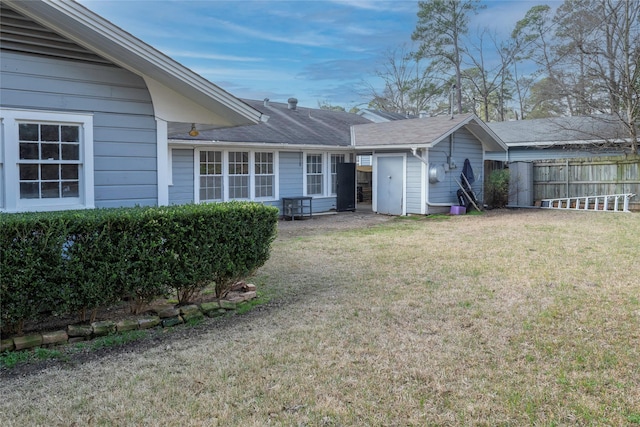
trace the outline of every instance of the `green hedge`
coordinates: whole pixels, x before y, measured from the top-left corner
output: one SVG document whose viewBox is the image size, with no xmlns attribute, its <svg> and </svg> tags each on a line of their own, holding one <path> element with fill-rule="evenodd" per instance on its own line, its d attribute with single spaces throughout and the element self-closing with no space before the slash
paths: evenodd
<svg viewBox="0 0 640 427">
<path fill-rule="evenodd" d="M 224 295 L 230 283 L 251 273 L 268 259 L 271 241 L 275 238 L 278 214 L 277 208 L 254 203 L 231 202 L 229 203 L 189 205 L 167 207 L 106 209 L 44 213 L 0 214 L 0 320 L 3 331 L 19 331 L 24 321 L 35 320 L 44 314 L 67 314 L 94 310 L 128 298 L 137 309 L 156 296 L 173 291 L 183 303 L 196 291 L 215 281 L 218 296 Z"/>
</svg>

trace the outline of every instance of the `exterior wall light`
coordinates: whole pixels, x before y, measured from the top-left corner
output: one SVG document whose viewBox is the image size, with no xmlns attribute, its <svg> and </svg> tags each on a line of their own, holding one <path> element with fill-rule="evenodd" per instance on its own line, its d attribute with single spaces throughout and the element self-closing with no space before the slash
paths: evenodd
<svg viewBox="0 0 640 427">
<path fill-rule="evenodd" d="M 188 134 L 192 137 L 197 137 L 199 134 L 198 130 L 196 128 L 195 123 L 192 123 L 191 129 Z"/>
</svg>

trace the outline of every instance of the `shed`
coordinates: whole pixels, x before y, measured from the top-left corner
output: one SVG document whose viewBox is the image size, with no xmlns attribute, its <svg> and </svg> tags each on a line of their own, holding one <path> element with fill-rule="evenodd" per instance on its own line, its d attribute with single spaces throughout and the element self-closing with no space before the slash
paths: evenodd
<svg viewBox="0 0 640 427">
<path fill-rule="evenodd" d="M 440 116 L 352 126 L 352 143 L 359 154 L 371 154 L 373 159 L 372 196 L 372 209 L 377 213 L 394 215 L 427 214 L 449 211 L 450 207 L 458 204 L 457 192 L 464 162 L 468 158 L 476 178 L 471 187 L 480 200 L 483 193 L 483 167 L 486 151 L 502 152 L 506 160 L 507 147 L 502 141 L 483 121 L 473 114 L 453 116 Z"/>
</svg>

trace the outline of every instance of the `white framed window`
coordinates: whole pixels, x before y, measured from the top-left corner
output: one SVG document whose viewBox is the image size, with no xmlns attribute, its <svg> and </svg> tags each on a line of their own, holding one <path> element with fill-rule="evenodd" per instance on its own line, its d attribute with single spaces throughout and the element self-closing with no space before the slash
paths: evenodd
<svg viewBox="0 0 640 427">
<path fill-rule="evenodd" d="M 277 152 L 222 150 L 211 150 L 204 148 L 196 149 L 196 167 L 199 171 L 195 184 L 196 202 L 239 200 L 275 200 L 278 196 L 278 189 L 276 184 L 277 162 Z"/>
<path fill-rule="evenodd" d="M 200 151 L 199 175 L 199 201 L 219 201 L 223 200 L 223 172 L 222 151 Z"/>
<path fill-rule="evenodd" d="M 5 178 L 0 183 L 4 200 L 1 206 L 7 211 L 44 211 L 89 208 L 94 208 L 93 153 L 93 115 L 64 113 L 30 110 L 9 110 L 1 109 L 0 114 L 2 121 L 2 139 L 0 161 L 0 168 Z"/>
<path fill-rule="evenodd" d="M 337 193 L 337 164 L 345 162 L 345 154 L 331 154 L 330 159 L 331 159 L 330 164 L 331 190 L 331 194 L 334 195 Z"/>
<path fill-rule="evenodd" d="M 308 153 L 306 156 L 306 195 L 310 196 L 319 195 L 323 195 L 323 182 L 324 178 L 323 167 L 323 154 L 312 154 Z"/>
<path fill-rule="evenodd" d="M 229 199 L 250 199 L 249 190 L 249 152 L 237 152 L 233 151 L 228 153 L 228 161 Z"/>
<path fill-rule="evenodd" d="M 273 198 L 274 194 L 274 184 L 275 180 L 274 165 L 274 154 L 271 152 L 254 152 L 254 170 L 255 180 L 254 191 L 256 199 Z"/>
</svg>

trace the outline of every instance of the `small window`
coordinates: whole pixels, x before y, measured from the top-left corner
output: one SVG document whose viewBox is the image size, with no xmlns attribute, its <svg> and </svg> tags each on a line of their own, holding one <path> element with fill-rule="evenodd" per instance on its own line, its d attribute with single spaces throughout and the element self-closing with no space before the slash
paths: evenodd
<svg viewBox="0 0 640 427">
<path fill-rule="evenodd" d="M 85 114 L 44 111 L 0 109 L 0 119 L 3 125 L 0 129 L 0 173 L 0 208 L 8 212 L 33 211 L 46 211 L 70 209 L 83 209 L 95 207 L 93 143 L 93 115 Z"/>
<path fill-rule="evenodd" d="M 19 148 L 19 199 L 47 199 L 78 198 L 80 194 L 80 179 L 79 175 L 80 161 L 80 127 L 76 125 L 68 125 L 33 123 L 20 123 L 18 128 Z"/>
<path fill-rule="evenodd" d="M 307 195 L 321 195 L 323 192 L 323 169 L 322 154 L 308 154 L 306 164 L 307 191 Z"/>
<path fill-rule="evenodd" d="M 345 159 L 344 154 L 332 154 L 331 157 L 331 193 L 336 195 L 337 191 L 337 165 L 340 163 L 344 163 Z"/>
<path fill-rule="evenodd" d="M 200 151 L 200 184 L 199 195 L 201 201 L 219 201 L 223 199 L 223 181 L 222 158 L 222 151 Z"/>
<path fill-rule="evenodd" d="M 254 157 L 255 181 L 255 198 L 272 198 L 274 194 L 274 182 L 275 178 L 274 171 L 274 166 L 273 153 L 265 152 L 256 152 Z"/>
<path fill-rule="evenodd" d="M 229 170 L 229 199 L 249 199 L 249 152 L 228 152 L 229 158 L 228 164 Z"/>
</svg>

